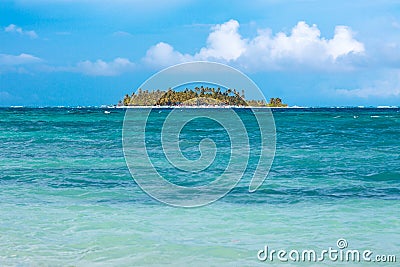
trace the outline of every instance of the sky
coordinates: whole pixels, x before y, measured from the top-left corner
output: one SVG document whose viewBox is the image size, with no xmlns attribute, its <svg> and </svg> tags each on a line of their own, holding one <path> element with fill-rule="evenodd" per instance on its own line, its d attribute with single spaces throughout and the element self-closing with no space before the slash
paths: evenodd
<svg viewBox="0 0 400 267">
<path fill-rule="evenodd" d="M 117 0 L 111 1 L 71 0 L 19 0 L 13 1 L 1 0 L 0 5 L 0 106 L 97 106 L 105 104 L 115 104 L 127 93 L 132 93 L 151 76 L 166 67 L 180 63 L 194 61 L 209 61 L 223 63 L 238 69 L 250 77 L 264 93 L 265 98 L 279 97 L 291 106 L 357 106 L 400 105 L 400 1 L 388 0 L 377 1 L 357 0 L 352 1 L 278 0 L 228 1 L 158 0 Z"/>
</svg>

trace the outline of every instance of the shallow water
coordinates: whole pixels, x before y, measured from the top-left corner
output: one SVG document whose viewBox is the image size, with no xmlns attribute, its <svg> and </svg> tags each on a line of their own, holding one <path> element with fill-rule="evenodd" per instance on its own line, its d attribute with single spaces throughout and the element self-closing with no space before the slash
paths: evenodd
<svg viewBox="0 0 400 267">
<path fill-rule="evenodd" d="M 174 208 L 155 201 L 140 189 L 132 179 L 124 159 L 121 140 L 124 110 L 110 109 L 111 114 L 105 114 L 104 109 L 44 108 L 0 108 L 0 266 L 250 266 L 272 264 L 280 262 L 259 262 L 256 253 L 266 245 L 274 249 L 325 249 L 336 246 L 336 239 L 345 238 L 352 249 L 370 249 L 376 254 L 396 254 L 399 262 L 400 234 L 400 109 L 278 109 L 273 111 L 277 133 L 276 155 L 268 178 L 257 192 L 249 194 L 247 177 L 225 197 L 210 205 L 192 209 Z M 202 130 L 217 126 L 203 122 L 191 125 L 192 129 L 200 128 L 192 136 L 187 132 L 185 138 L 196 145 Z M 175 182 L 186 185 L 202 183 L 201 177 L 184 177 L 168 170 L 171 179 L 178 178 Z M 223 146 L 227 142 L 223 131 L 214 130 L 216 142 Z M 189 158 L 198 156 L 198 151 L 191 149 L 191 143 L 182 142 Z M 226 160 L 222 153 L 218 158 L 221 167 Z M 381 265 L 395 266 L 394 262 Z M 297 265 L 288 261 L 287 266 Z"/>
</svg>

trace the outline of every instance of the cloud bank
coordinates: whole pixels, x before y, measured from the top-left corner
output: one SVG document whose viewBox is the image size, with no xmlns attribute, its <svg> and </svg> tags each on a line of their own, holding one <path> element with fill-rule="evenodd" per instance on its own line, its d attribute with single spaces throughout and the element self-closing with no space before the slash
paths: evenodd
<svg viewBox="0 0 400 267">
<path fill-rule="evenodd" d="M 303 21 L 299 21 L 291 30 L 289 34 L 283 32 L 279 32 L 273 35 L 271 29 L 260 29 L 255 37 L 251 39 L 242 37 L 239 32 L 240 23 L 234 19 L 227 22 L 213 26 L 210 33 L 207 38 L 206 45 L 193 55 L 183 54 L 176 50 L 169 44 L 161 42 L 149 48 L 143 61 L 148 64 L 155 67 L 162 67 L 178 63 L 194 60 L 206 60 L 237 64 L 245 69 L 262 70 L 297 68 L 307 67 L 315 69 L 333 69 L 343 67 L 348 68 L 351 57 L 363 55 L 365 51 L 364 44 L 356 40 L 352 31 L 349 26 L 336 26 L 334 35 L 331 39 L 327 39 L 321 36 L 321 33 L 316 24 L 310 25 Z"/>
<path fill-rule="evenodd" d="M 395 71 L 390 71 L 385 75 L 379 79 L 370 83 L 369 85 L 362 88 L 352 89 L 340 89 L 336 90 L 337 94 L 349 97 L 365 98 L 385 98 L 400 97 L 400 70 L 393 70 Z"/>
<path fill-rule="evenodd" d="M 38 36 L 36 32 L 32 30 L 28 31 L 24 30 L 20 27 L 14 24 L 11 24 L 4 28 L 5 33 L 6 32 L 15 33 L 17 33 L 21 35 L 30 36 L 28 37 L 35 39 L 33 38 L 38 38 Z"/>
<path fill-rule="evenodd" d="M 13 72 L 20 73 L 29 73 L 28 69 L 38 65 L 44 61 L 40 58 L 32 55 L 30 54 L 22 53 L 18 55 L 4 54 L 0 54 L 0 75 L 3 73 Z"/>
<path fill-rule="evenodd" d="M 75 71 L 83 73 L 87 75 L 98 76 L 115 76 L 125 72 L 133 71 L 135 64 L 129 60 L 125 58 L 117 58 L 112 61 L 106 62 L 100 59 L 94 62 L 88 60 L 79 62 L 74 70 Z"/>
<path fill-rule="evenodd" d="M 40 58 L 29 54 L 22 53 L 19 55 L 14 55 L 4 54 L 0 54 L 0 65 L 11 66 L 21 65 L 26 64 L 38 63 L 42 61 Z"/>
</svg>

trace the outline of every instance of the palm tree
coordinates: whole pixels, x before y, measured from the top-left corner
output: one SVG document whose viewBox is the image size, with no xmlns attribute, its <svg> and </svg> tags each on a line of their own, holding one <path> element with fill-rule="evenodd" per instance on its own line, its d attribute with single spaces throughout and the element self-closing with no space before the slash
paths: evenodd
<svg viewBox="0 0 400 267">
<path fill-rule="evenodd" d="M 124 106 L 128 106 L 130 102 L 130 96 L 127 94 L 126 94 L 123 100 L 123 102 Z"/>
</svg>

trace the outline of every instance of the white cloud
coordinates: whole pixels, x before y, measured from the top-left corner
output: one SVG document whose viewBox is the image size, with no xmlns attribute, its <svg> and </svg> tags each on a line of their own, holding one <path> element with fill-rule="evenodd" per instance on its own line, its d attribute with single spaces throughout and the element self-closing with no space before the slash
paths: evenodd
<svg viewBox="0 0 400 267">
<path fill-rule="evenodd" d="M 0 91 L 0 98 L 10 98 L 11 96 L 11 94 L 9 92 L 5 91 Z"/>
<path fill-rule="evenodd" d="M 191 55 L 183 54 L 177 51 L 170 45 L 164 42 L 160 42 L 154 46 L 150 47 L 146 53 L 146 55 L 143 60 L 147 64 L 154 66 L 161 66 L 163 67 L 172 65 L 192 60 L 193 58 Z"/>
<path fill-rule="evenodd" d="M 99 59 L 93 62 L 88 60 L 78 62 L 76 66 L 72 67 L 56 66 L 51 66 L 43 64 L 36 64 L 34 67 L 35 71 L 52 72 L 77 72 L 93 76 L 115 76 L 127 72 L 133 71 L 135 67 L 134 63 L 127 59 L 118 57 L 112 61 L 108 62 Z M 0 54 L 0 73 L 7 72 L 29 73 L 29 70 L 33 69 L 33 67 L 26 67 L 30 65 L 43 62 L 42 59 L 32 55 L 23 53 L 19 55 Z"/>
<path fill-rule="evenodd" d="M 337 94 L 345 96 L 363 98 L 368 98 L 372 97 L 377 98 L 383 98 L 400 97 L 400 71 L 389 71 L 382 79 L 374 82 L 370 83 L 370 85 L 363 88 L 353 89 L 340 89 L 336 90 Z"/>
<path fill-rule="evenodd" d="M 81 72 L 87 75 L 100 76 L 115 76 L 122 73 L 132 71 L 134 68 L 134 63 L 125 58 L 117 58 L 110 62 L 106 62 L 100 59 L 94 62 L 88 60 L 84 61 L 78 63 L 76 68 L 74 70 L 78 72 Z"/>
<path fill-rule="evenodd" d="M 38 63 L 44 62 L 41 58 L 28 54 L 22 53 L 19 55 L 0 54 L 0 74 L 9 72 L 20 73 L 30 73 L 30 69 L 34 68 L 38 68 Z"/>
<path fill-rule="evenodd" d="M 335 34 L 333 38 L 327 42 L 327 52 L 335 61 L 338 57 L 347 55 L 351 53 L 361 53 L 365 51 L 364 45 L 353 38 L 353 34 L 350 28 L 346 26 L 337 26 L 335 29 Z"/>
<path fill-rule="evenodd" d="M 38 36 L 35 31 L 32 30 L 30 31 L 23 30 L 22 28 L 14 24 L 11 24 L 4 28 L 5 33 L 6 32 L 10 32 L 28 36 L 32 38 L 37 38 Z"/>
<path fill-rule="evenodd" d="M 12 96 L 12 95 L 6 91 L 0 91 L 0 100 L 7 100 L 13 97 Z"/>
<path fill-rule="evenodd" d="M 247 44 L 247 40 L 243 39 L 239 33 L 238 34 L 239 25 L 238 21 L 234 20 L 229 20 L 228 22 L 212 27 L 212 31 L 209 35 L 207 39 L 207 46 L 201 49 L 195 56 L 196 59 L 221 59 L 227 61 L 227 62 L 236 60 L 245 52 Z"/>
<path fill-rule="evenodd" d="M 43 60 L 35 56 L 28 54 L 22 53 L 19 55 L 14 55 L 4 54 L 0 54 L 0 63 L 1 65 L 12 66 L 27 64 L 38 63 L 42 61 Z"/>
<path fill-rule="evenodd" d="M 343 58 L 349 55 L 361 54 L 365 51 L 364 45 L 353 38 L 353 34 L 350 28 L 345 26 L 336 26 L 335 33 L 332 39 L 326 39 L 321 36 L 321 32 L 315 24 L 311 26 L 301 20 L 292 29 L 290 35 L 280 32 L 273 36 L 271 30 L 259 30 L 258 35 L 249 43 L 247 51 L 242 58 L 243 63 L 249 68 L 253 67 L 260 69 L 280 69 L 290 67 L 310 67 L 318 69 L 337 68 L 339 58 Z M 347 68 L 349 66 L 341 66 Z"/>
<path fill-rule="evenodd" d="M 370 88 L 354 89 L 350 90 L 346 89 L 339 89 L 335 91 L 340 95 L 363 98 L 375 97 L 384 98 L 395 97 L 399 97 L 400 95 L 400 88 L 384 88 L 368 87 Z"/>
<path fill-rule="evenodd" d="M 391 25 L 392 25 L 392 27 L 396 29 L 400 29 L 400 23 L 397 21 L 393 21 Z"/>
<path fill-rule="evenodd" d="M 115 33 L 114 31 L 112 35 L 118 37 L 126 37 L 131 36 L 133 35 L 128 32 L 122 31 L 116 31 Z"/>
<path fill-rule="evenodd" d="M 332 39 L 326 39 L 321 37 L 321 33 L 316 24 L 310 26 L 305 21 L 300 21 L 294 26 L 289 34 L 282 32 L 273 35 L 271 30 L 267 29 L 259 29 L 256 37 L 249 39 L 243 38 L 239 33 L 239 23 L 235 20 L 229 20 L 228 22 L 211 27 L 211 32 L 208 37 L 206 46 L 193 55 L 183 54 L 176 50 L 170 45 L 162 42 L 150 48 L 147 52 L 144 61 L 152 65 L 159 66 L 171 65 L 175 63 L 193 60 L 211 60 L 229 63 L 235 63 L 247 69 L 264 70 L 289 68 L 310 67 L 316 69 L 327 69 L 344 68 L 348 69 L 351 62 L 350 56 L 361 55 L 365 52 L 364 44 L 356 40 L 352 31 L 348 26 L 336 26 L 334 35 Z M 344 63 L 340 64 L 346 57 L 350 58 Z"/>
</svg>

